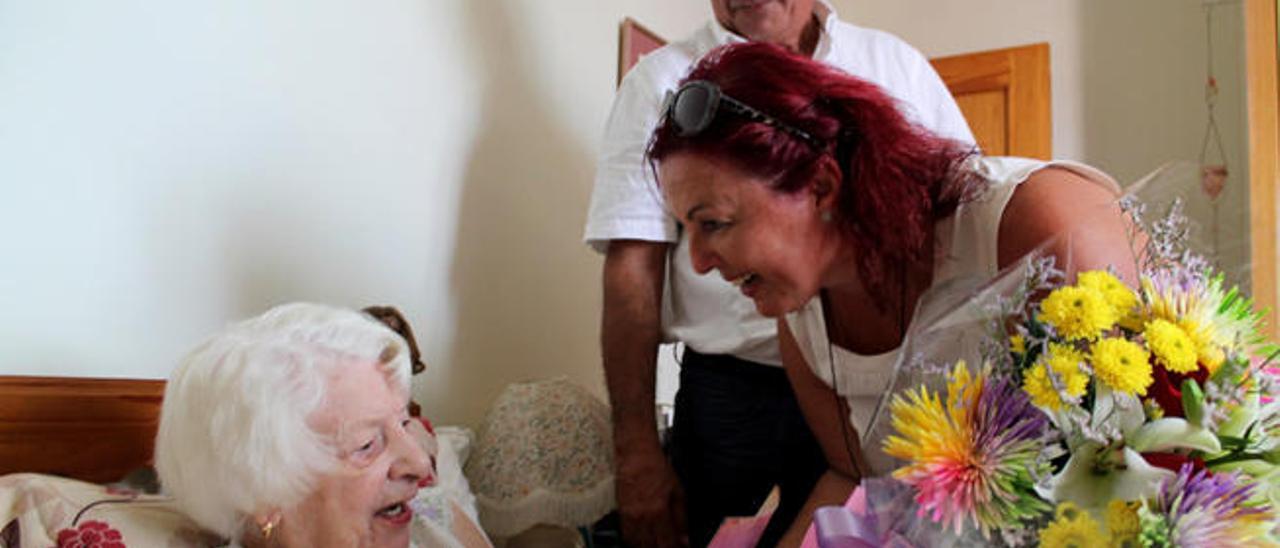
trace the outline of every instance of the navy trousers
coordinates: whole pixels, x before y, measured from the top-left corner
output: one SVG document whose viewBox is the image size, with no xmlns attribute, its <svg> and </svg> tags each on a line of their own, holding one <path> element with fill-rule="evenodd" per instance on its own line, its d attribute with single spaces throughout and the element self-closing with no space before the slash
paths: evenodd
<svg viewBox="0 0 1280 548">
<path fill-rule="evenodd" d="M 773 547 L 793 521 L 828 464 L 800 411 L 790 384 L 782 368 L 746 361 L 728 355 L 705 355 L 686 348 L 681 364 L 680 385 L 676 397 L 670 449 L 673 465 L 685 491 L 689 537 L 693 546 L 706 546 L 726 516 L 753 516 L 775 484 L 780 488 L 781 502 L 758 546 Z"/>
</svg>

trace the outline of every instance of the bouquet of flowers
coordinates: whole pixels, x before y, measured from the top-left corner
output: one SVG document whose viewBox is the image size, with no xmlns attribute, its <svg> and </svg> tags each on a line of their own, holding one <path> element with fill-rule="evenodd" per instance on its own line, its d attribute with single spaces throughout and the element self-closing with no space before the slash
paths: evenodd
<svg viewBox="0 0 1280 548">
<path fill-rule="evenodd" d="M 1273 360 L 1280 350 L 1260 335 L 1261 314 L 1213 268 L 1186 248 L 1186 222 L 1175 203 L 1168 216 L 1145 227 L 1145 238 L 1136 233 L 1141 286 L 1133 290 L 1108 271 L 1083 272 L 1069 285 L 1050 259 L 1029 260 L 1023 270 L 987 292 L 997 295 L 984 304 L 989 335 L 981 338 L 978 360 L 923 360 L 917 351 L 910 382 L 887 398 L 887 431 L 882 451 L 898 463 L 891 477 L 909 489 L 915 514 L 954 536 L 991 544 L 1048 546 L 1252 546 L 1280 544 L 1280 386 Z M 1143 207 L 1130 200 L 1121 205 L 1142 226 Z M 860 516 L 874 518 L 881 509 L 866 507 Z"/>
</svg>

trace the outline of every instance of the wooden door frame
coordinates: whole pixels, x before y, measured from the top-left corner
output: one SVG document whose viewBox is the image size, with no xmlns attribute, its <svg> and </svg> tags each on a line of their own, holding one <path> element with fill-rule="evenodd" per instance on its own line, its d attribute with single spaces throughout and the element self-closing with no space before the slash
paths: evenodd
<svg viewBox="0 0 1280 548">
<path fill-rule="evenodd" d="M 1052 125 L 1050 55 L 1049 43 L 1042 43 L 935 58 L 929 60 L 953 95 L 984 91 L 1003 90 L 1007 98 L 1006 104 L 1008 125 L 1006 139 L 1009 155 L 1045 159 L 1052 159 Z"/>
<path fill-rule="evenodd" d="M 1245 0 L 1245 23 L 1250 185 L 1250 231 L 1253 298 L 1259 307 L 1271 309 L 1267 319 L 1267 332 L 1273 340 L 1278 340 L 1277 311 L 1280 307 L 1277 292 L 1277 208 L 1277 188 L 1280 184 L 1280 169 L 1277 165 L 1277 151 L 1280 146 L 1280 125 L 1277 114 L 1277 104 L 1280 100 L 1277 85 L 1277 0 Z"/>
</svg>

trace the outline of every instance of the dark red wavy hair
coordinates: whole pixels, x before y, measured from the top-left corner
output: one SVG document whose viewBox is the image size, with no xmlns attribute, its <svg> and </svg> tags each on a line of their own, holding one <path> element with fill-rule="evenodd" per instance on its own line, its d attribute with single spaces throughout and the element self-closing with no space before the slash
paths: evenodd
<svg viewBox="0 0 1280 548">
<path fill-rule="evenodd" d="M 795 193 L 808 189 L 824 160 L 834 159 L 841 177 L 836 220 L 857 248 L 859 274 L 866 289 L 876 295 L 900 282 L 886 275 L 890 267 L 906 263 L 922 264 L 929 258 L 926 246 L 935 221 L 952 213 L 960 202 L 978 189 L 978 178 L 962 167 L 963 160 L 977 151 L 970 145 L 945 139 L 907 120 L 894 100 L 874 84 L 776 46 L 759 43 L 727 45 L 705 56 L 681 83 L 698 79 L 713 82 L 726 94 L 821 140 L 826 145 L 817 147 L 772 126 L 722 111 L 705 131 L 685 138 L 665 115 L 648 143 L 647 156 L 652 170 L 667 156 L 684 151 L 728 162 L 769 181 L 776 192 Z"/>
</svg>

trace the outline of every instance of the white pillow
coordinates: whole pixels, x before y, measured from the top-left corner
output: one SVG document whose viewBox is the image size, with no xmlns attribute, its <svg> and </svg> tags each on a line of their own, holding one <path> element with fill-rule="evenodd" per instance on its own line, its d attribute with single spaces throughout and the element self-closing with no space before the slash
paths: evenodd
<svg viewBox="0 0 1280 548">
<path fill-rule="evenodd" d="M 475 499 L 468 482 L 461 470 L 470 446 L 471 430 L 459 427 L 437 427 L 436 431 L 436 479 L 433 485 L 420 489 L 411 504 L 415 517 L 411 535 L 416 546 L 436 548 L 465 548 L 491 546 L 479 525 Z"/>
<path fill-rule="evenodd" d="M 478 520 L 475 497 L 463 472 L 463 468 L 470 451 L 472 431 L 466 427 L 443 426 L 436 429 L 438 443 L 436 488 L 448 494 L 473 519 Z"/>
</svg>

